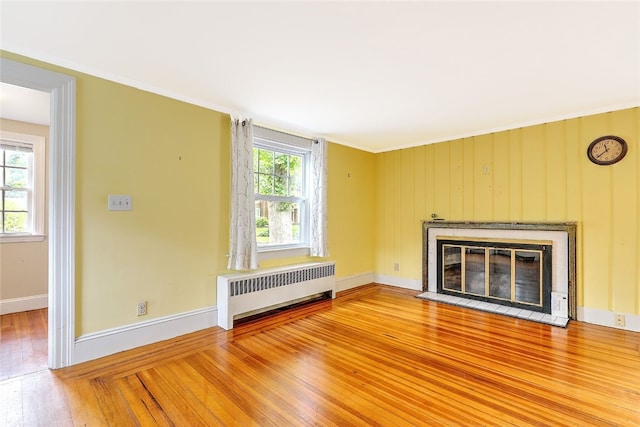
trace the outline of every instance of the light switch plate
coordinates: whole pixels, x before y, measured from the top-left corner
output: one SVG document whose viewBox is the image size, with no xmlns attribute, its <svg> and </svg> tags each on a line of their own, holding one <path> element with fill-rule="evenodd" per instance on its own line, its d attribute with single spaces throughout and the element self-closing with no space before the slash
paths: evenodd
<svg viewBox="0 0 640 427">
<path fill-rule="evenodd" d="M 109 194 L 108 197 L 108 210 L 115 211 L 128 211 L 132 210 L 132 200 L 130 195 L 113 195 Z"/>
</svg>

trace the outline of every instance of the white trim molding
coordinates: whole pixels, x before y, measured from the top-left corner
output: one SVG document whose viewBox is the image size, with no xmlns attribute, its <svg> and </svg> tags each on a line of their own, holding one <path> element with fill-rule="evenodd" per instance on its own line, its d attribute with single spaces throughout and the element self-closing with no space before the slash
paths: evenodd
<svg viewBox="0 0 640 427">
<path fill-rule="evenodd" d="M 75 342 L 74 357 L 74 365 L 138 347 L 162 341 L 204 329 L 217 326 L 218 312 L 216 306 L 200 309 L 152 319 L 137 323 L 79 336 Z"/>
<path fill-rule="evenodd" d="M 340 278 L 336 278 L 336 292 L 343 291 L 361 286 L 375 282 L 375 276 L 373 272 L 366 272 L 355 275 Z"/>
<path fill-rule="evenodd" d="M 48 345 L 48 366 L 53 369 L 68 366 L 74 363 L 75 333 L 75 173 L 76 83 L 74 77 L 2 58 L 0 58 L 0 81 L 11 84 L 50 93 L 50 103 L 51 121 L 49 131 L 49 236 Z"/>
<path fill-rule="evenodd" d="M 617 313 L 606 310 L 583 307 L 578 306 L 577 309 L 578 321 L 624 330 L 636 332 L 640 332 L 640 315 L 637 315 L 625 313 Z M 616 326 L 615 321 L 615 316 L 618 314 L 622 314 L 625 318 L 625 326 Z"/>
<path fill-rule="evenodd" d="M 27 235 L 23 234 L 13 236 L 7 235 L 0 237 L 0 243 L 19 243 L 38 242 L 42 242 L 46 239 L 46 235 L 39 235 L 29 234 Z"/>
<path fill-rule="evenodd" d="M 25 311 L 41 309 L 48 306 L 48 294 L 42 294 L 40 295 L 36 295 L 24 297 L 0 300 L 0 315 L 8 314 Z"/>
<path fill-rule="evenodd" d="M 381 275 L 375 274 L 375 283 L 384 284 L 408 289 L 422 291 L 422 281 L 419 279 L 412 279 L 399 277 L 395 276 Z"/>
</svg>

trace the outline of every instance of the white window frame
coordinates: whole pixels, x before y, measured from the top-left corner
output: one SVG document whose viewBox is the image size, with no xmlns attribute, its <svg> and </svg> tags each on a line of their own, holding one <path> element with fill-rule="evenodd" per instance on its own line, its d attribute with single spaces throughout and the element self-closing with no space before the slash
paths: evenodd
<svg viewBox="0 0 640 427">
<path fill-rule="evenodd" d="M 294 135 L 256 126 L 254 126 L 253 147 L 276 151 L 281 153 L 298 155 L 303 157 L 303 197 L 297 197 L 278 199 L 299 202 L 301 207 L 300 218 L 300 243 L 293 244 L 267 245 L 258 246 L 259 261 L 282 257 L 308 255 L 310 246 L 310 228 L 309 224 L 310 214 L 309 203 L 312 189 L 310 185 L 311 147 L 312 140 Z M 254 203 L 257 199 L 269 201 L 270 197 L 259 196 L 255 188 Z"/>
<path fill-rule="evenodd" d="M 9 145 L 22 146 L 27 145 L 31 147 L 33 153 L 32 157 L 31 196 L 31 202 L 29 207 L 30 231 L 26 233 L 0 233 L 0 243 L 13 243 L 39 241 L 43 241 L 45 237 L 45 183 L 46 171 L 45 167 L 46 159 L 46 155 L 45 138 L 41 136 L 0 130 L 0 138 L 4 144 Z"/>
</svg>

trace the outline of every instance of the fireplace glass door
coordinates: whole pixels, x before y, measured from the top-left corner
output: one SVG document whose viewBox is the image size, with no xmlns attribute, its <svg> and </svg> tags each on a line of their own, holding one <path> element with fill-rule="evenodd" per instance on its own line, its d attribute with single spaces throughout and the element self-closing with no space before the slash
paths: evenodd
<svg viewBox="0 0 640 427">
<path fill-rule="evenodd" d="M 438 240 L 438 292 L 525 308 L 537 311 L 550 312 L 551 272 L 551 244 L 516 242 L 506 242 L 502 243 L 479 241 Z"/>
</svg>

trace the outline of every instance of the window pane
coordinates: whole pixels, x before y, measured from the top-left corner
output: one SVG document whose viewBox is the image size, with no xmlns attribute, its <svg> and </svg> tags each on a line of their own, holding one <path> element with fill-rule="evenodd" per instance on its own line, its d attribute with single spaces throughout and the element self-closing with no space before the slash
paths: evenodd
<svg viewBox="0 0 640 427">
<path fill-rule="evenodd" d="M 5 169 L 4 167 L 0 167 L 0 187 L 4 186 L 4 176 L 5 174 L 4 169 Z"/>
<path fill-rule="evenodd" d="M 269 174 L 273 174 L 273 156 L 274 152 L 262 149 L 258 149 L 258 156 L 259 162 L 257 171 L 260 173 Z"/>
<path fill-rule="evenodd" d="M 274 171 L 275 175 L 280 176 L 287 176 L 289 172 L 289 156 L 285 154 L 275 152 L 274 155 Z"/>
<path fill-rule="evenodd" d="M 292 176 L 289 180 L 289 194 L 290 196 L 301 197 L 302 195 L 302 185 L 301 178 L 297 176 Z"/>
<path fill-rule="evenodd" d="M 267 195 L 273 195 L 273 176 L 269 175 L 259 174 L 258 177 L 258 186 L 257 190 L 258 194 Z"/>
<path fill-rule="evenodd" d="M 292 244 L 300 243 L 300 207 L 298 203 L 265 201 L 259 200 L 255 202 L 256 208 L 256 238 L 259 246 L 269 245 Z"/>
<path fill-rule="evenodd" d="M 5 212 L 4 219 L 4 232 L 8 233 L 27 232 L 27 213 L 19 212 L 20 213 L 12 212 Z"/>
<path fill-rule="evenodd" d="M 259 176 L 255 180 L 256 193 L 264 195 L 289 196 L 303 197 L 303 163 L 304 157 L 299 155 L 293 155 L 261 148 L 254 148 L 254 173 Z"/>
<path fill-rule="evenodd" d="M 256 236 L 258 245 L 264 245 L 269 244 L 269 232 L 268 209 L 267 202 L 263 201 L 255 201 L 256 219 Z"/>
<path fill-rule="evenodd" d="M 29 163 L 29 156 L 31 156 L 31 153 L 25 152 L 21 152 L 6 150 L 6 157 L 5 164 L 9 166 L 14 166 L 26 168 Z"/>
<path fill-rule="evenodd" d="M 287 190 L 288 192 L 287 183 L 287 176 L 283 176 L 277 175 L 274 178 L 274 195 L 281 196 L 287 196 Z"/>
<path fill-rule="evenodd" d="M 9 211 L 28 211 L 28 195 L 26 191 L 4 191 L 4 210 Z"/>
<path fill-rule="evenodd" d="M 27 169 L 18 169 L 6 167 L 5 173 L 6 177 L 6 186 L 16 188 L 27 188 L 27 181 L 28 173 Z"/>
<path fill-rule="evenodd" d="M 273 183 L 273 194 L 277 196 L 286 196 L 289 189 L 287 183 L 289 176 L 289 155 L 276 152 L 274 152 L 274 167 L 273 174 L 274 172 Z"/>
</svg>

